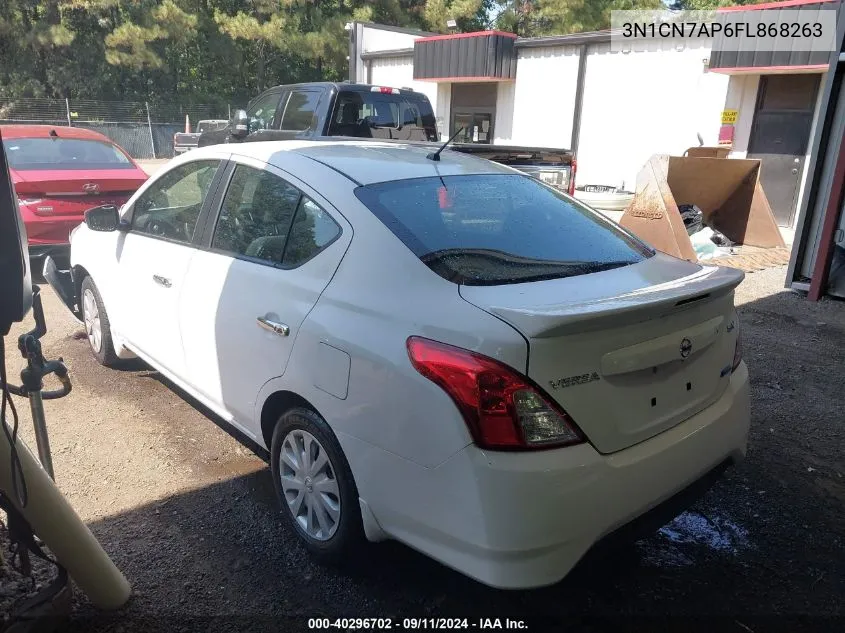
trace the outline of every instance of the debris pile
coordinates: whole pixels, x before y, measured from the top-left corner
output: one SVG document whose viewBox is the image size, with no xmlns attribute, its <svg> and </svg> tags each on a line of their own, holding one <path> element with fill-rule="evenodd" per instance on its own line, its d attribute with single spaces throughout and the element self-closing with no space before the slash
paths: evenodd
<svg viewBox="0 0 845 633">
<path fill-rule="evenodd" d="M 698 259 L 703 260 L 735 254 L 735 248 L 736 244 L 719 231 L 707 226 L 704 220 L 704 213 L 696 204 L 679 204 L 678 208 L 691 243 Z"/>
</svg>

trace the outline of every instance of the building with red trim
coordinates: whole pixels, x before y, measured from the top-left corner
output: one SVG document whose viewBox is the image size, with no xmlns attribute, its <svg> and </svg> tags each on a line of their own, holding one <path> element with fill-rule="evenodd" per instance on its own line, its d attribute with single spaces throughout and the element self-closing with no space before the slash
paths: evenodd
<svg viewBox="0 0 845 633">
<path fill-rule="evenodd" d="M 697 144 L 730 146 L 732 157 L 760 159 L 762 184 L 778 223 L 790 239 L 807 200 L 813 139 L 820 134 L 819 122 L 830 77 L 829 51 L 762 51 L 754 41 L 728 46 L 719 38 L 635 42 L 623 51 L 613 44 L 610 31 L 529 38 L 494 31 L 443 35 L 355 22 L 350 27 L 350 81 L 412 88 L 428 95 L 435 109 L 440 132 L 444 137 L 463 127 L 463 141 L 571 148 L 578 156 L 578 185 L 623 185 L 630 190 L 642 165 L 655 153 L 679 154 Z M 764 14 L 770 18 L 787 9 L 809 17 L 832 9 L 838 15 L 841 0 L 788 0 L 719 10 L 717 19 L 753 22 Z"/>
</svg>

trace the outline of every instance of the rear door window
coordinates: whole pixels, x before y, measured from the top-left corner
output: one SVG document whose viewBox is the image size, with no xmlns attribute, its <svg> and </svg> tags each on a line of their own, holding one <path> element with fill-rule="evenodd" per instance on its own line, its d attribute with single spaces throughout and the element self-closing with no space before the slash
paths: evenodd
<svg viewBox="0 0 845 633">
<path fill-rule="evenodd" d="M 312 259 L 340 236 L 341 228 L 329 214 L 308 197 L 303 196 L 296 214 L 284 254 L 283 264 L 287 267 L 297 267 Z"/>
<path fill-rule="evenodd" d="M 584 206 L 528 176 L 503 174 L 410 179 L 362 186 L 355 190 L 356 195 L 401 241 L 435 272 L 448 280 L 467 285 L 497 285 L 580 275 L 633 264 L 653 255 L 653 251 L 635 237 Z"/>
<path fill-rule="evenodd" d="M 263 261 L 273 264 L 281 264 L 288 233 L 301 196 L 300 191 L 281 178 L 269 172 L 241 165 L 237 165 L 225 195 L 212 242 L 212 248 L 235 255 Z"/>
</svg>

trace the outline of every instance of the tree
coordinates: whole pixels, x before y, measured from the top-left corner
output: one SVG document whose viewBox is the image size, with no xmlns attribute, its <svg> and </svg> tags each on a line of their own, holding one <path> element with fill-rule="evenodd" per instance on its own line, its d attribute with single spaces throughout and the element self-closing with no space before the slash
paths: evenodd
<svg viewBox="0 0 845 633">
<path fill-rule="evenodd" d="M 601 30 L 610 28 L 610 11 L 615 10 L 656 9 L 666 8 L 661 0 L 511 0 L 500 3 L 502 8 L 497 19 L 498 28 L 514 32 L 521 36 L 560 34 Z"/>
<path fill-rule="evenodd" d="M 675 0 L 670 7 L 675 10 L 708 10 L 728 6 L 738 6 L 752 4 L 757 4 L 761 0 Z"/>
<path fill-rule="evenodd" d="M 132 101 L 159 104 L 217 103 L 222 110 L 226 103 L 242 104 L 268 86 L 302 81 L 343 79 L 347 74 L 348 37 L 343 25 L 354 20 L 446 32 L 446 20 L 456 19 L 460 31 L 487 29 L 496 0 L 1 0 L 0 5 L 0 99 L 28 96 L 39 97 Z"/>
<path fill-rule="evenodd" d="M 34 2 L 23 0 L 6 0 L 0 7 L 0 94 L 19 93 L 31 96 L 60 96 L 62 86 L 53 82 L 56 78 L 51 71 L 54 63 L 62 57 L 64 49 L 74 41 L 74 33 L 62 22 L 61 7 L 57 0 Z"/>
<path fill-rule="evenodd" d="M 427 0 L 423 10 L 423 16 L 427 27 L 432 31 L 444 33 L 450 31 L 446 21 L 453 19 L 457 22 L 460 30 L 464 30 L 472 20 L 478 19 L 479 12 L 482 7 L 482 0 Z"/>
</svg>

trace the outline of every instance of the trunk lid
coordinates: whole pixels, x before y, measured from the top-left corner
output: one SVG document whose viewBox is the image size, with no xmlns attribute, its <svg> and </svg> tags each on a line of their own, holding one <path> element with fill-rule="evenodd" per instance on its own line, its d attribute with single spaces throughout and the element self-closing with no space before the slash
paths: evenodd
<svg viewBox="0 0 845 633">
<path fill-rule="evenodd" d="M 526 337 L 529 347 L 527 374 L 568 412 L 600 453 L 619 451 L 665 431 L 709 406 L 720 397 L 729 383 L 738 325 L 733 303 L 734 288 L 743 280 L 743 273 L 730 268 L 706 267 L 658 254 L 638 264 L 592 274 L 538 282 L 499 286 L 460 286 L 462 298 L 509 323 Z"/>
<path fill-rule="evenodd" d="M 105 204 L 123 204 L 147 179 L 147 174 L 137 169 L 124 169 L 107 170 L 13 170 L 12 173 L 16 195 L 22 200 L 29 200 L 34 203 L 26 205 L 38 215 L 82 215 L 86 209 Z"/>
</svg>

